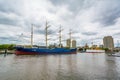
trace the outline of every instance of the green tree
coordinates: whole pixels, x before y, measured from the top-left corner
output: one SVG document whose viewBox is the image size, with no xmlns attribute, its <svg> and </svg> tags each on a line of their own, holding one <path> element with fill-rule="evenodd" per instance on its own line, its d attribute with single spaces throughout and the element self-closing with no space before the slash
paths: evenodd
<svg viewBox="0 0 120 80">
<path fill-rule="evenodd" d="M 0 46 L 0 50 L 9 49 L 9 50 L 13 50 L 15 45 L 16 44 L 1 44 Z"/>
</svg>

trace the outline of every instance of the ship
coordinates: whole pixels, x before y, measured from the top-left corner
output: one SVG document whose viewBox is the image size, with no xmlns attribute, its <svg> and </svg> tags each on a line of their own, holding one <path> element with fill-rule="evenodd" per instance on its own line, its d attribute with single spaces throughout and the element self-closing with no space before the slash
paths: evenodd
<svg viewBox="0 0 120 80">
<path fill-rule="evenodd" d="M 48 48 L 49 49 L 45 48 L 28 48 L 20 47 L 16 47 L 16 51 L 15 54 L 18 55 L 38 55 L 36 54 L 40 55 L 39 54 L 43 55 L 48 54 L 76 54 L 76 49 L 75 48 L 73 49 L 57 48 L 50 49 Z"/>
<path fill-rule="evenodd" d="M 91 49 L 93 50 L 90 49 L 88 50 L 86 50 L 85 53 L 105 53 L 105 50 L 95 50 Z"/>
<path fill-rule="evenodd" d="M 31 48 L 29 48 L 21 46 L 16 46 L 15 49 L 16 49 L 15 52 L 16 55 L 39 55 L 54 54 L 76 54 L 77 53 L 77 49 L 75 48 L 70 48 L 72 47 L 68 48 L 63 48 L 61 45 L 61 34 L 62 30 L 60 25 L 59 36 L 59 47 L 58 48 L 54 47 L 56 48 L 48 48 L 48 36 L 47 38 L 48 32 L 48 28 L 50 27 L 47 22 L 46 20 L 45 34 L 46 32 L 45 37 L 46 41 L 45 39 L 46 45 L 46 47 L 44 48 L 34 48 L 33 45 L 33 25 L 31 28 Z M 69 33 L 70 35 L 70 41 L 71 39 L 71 32 Z M 70 42 L 71 44 L 71 41 Z"/>
</svg>

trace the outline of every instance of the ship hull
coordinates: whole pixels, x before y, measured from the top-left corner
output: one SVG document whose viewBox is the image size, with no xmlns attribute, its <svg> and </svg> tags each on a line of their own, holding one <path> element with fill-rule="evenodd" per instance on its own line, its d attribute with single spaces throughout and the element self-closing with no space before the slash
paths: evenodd
<svg viewBox="0 0 120 80">
<path fill-rule="evenodd" d="M 105 51 L 103 50 L 86 50 L 86 53 L 105 53 Z"/>
<path fill-rule="evenodd" d="M 48 49 L 34 48 L 16 48 L 15 54 L 18 55 L 40 55 L 53 54 L 76 54 L 77 53 L 76 49 L 66 49 L 62 48 Z"/>
</svg>

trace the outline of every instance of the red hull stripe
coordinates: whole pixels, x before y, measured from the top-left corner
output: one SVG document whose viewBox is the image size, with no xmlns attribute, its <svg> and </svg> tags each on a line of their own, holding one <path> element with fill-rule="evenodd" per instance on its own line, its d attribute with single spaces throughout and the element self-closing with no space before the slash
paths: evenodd
<svg viewBox="0 0 120 80">
<path fill-rule="evenodd" d="M 87 53 L 106 53 L 104 52 L 84 52 Z"/>
</svg>

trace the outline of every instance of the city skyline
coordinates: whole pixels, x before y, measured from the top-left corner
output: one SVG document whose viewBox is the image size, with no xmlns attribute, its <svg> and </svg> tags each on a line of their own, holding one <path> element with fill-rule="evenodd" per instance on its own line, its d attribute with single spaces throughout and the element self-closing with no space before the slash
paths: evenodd
<svg viewBox="0 0 120 80">
<path fill-rule="evenodd" d="M 89 46 L 90 45 L 92 41 L 95 44 L 100 45 L 98 44 L 103 44 L 102 40 L 104 36 L 112 36 L 114 39 L 115 46 L 117 46 L 117 43 L 120 39 L 119 40 L 120 30 L 120 13 L 119 15 L 120 10 L 119 5 L 120 5 L 120 1 L 118 0 L 110 0 L 112 1 L 106 0 L 74 0 L 47 0 L 16 0 L 0 0 L 0 35 L 0 44 L 7 44 L 12 43 L 19 44 L 20 42 L 20 38 L 21 38 L 24 44 L 30 44 L 30 42 L 31 24 L 34 24 L 34 44 L 40 44 L 42 45 L 46 43 L 42 40 L 45 40 L 44 35 L 45 22 L 48 21 L 51 26 L 49 30 L 51 34 L 51 35 L 48 36 L 51 37 L 50 43 L 58 42 L 58 33 L 60 25 L 61 25 L 64 30 L 62 33 L 62 38 L 63 40 L 67 40 L 69 37 L 69 29 L 72 29 L 73 33 L 71 37 L 77 41 L 77 45 L 85 46 L 86 42 Z M 64 41 L 63 44 L 67 43 Z M 22 39 L 21 37 L 22 34 Z"/>
</svg>

